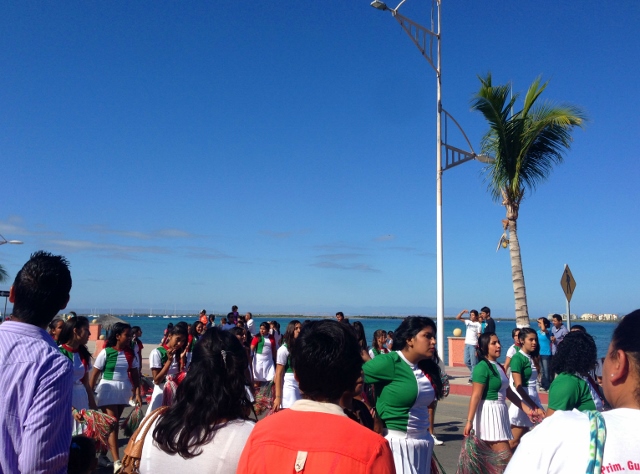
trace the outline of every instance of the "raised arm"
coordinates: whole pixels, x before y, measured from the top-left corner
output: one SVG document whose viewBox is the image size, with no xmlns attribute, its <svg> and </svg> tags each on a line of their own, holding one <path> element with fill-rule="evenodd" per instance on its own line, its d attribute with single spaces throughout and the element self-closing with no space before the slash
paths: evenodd
<svg viewBox="0 0 640 474">
<path fill-rule="evenodd" d="M 466 313 L 468 313 L 468 311 L 469 310 L 465 309 L 461 311 L 456 317 L 457 320 L 461 320 L 463 319 L 462 316 Z"/>
</svg>

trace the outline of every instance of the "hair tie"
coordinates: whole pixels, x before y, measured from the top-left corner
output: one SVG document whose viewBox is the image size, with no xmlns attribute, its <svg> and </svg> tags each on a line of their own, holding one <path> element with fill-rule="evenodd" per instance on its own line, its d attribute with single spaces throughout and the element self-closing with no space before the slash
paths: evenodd
<svg viewBox="0 0 640 474">
<path fill-rule="evenodd" d="M 221 350 L 221 353 L 224 365 L 225 365 L 225 369 L 226 368 L 226 364 L 227 352 L 225 350 Z"/>
</svg>

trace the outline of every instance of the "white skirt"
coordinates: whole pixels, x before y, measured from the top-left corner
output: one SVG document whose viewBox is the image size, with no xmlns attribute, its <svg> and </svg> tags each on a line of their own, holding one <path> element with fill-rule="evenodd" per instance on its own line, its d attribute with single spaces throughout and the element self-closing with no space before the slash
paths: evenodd
<svg viewBox="0 0 640 474">
<path fill-rule="evenodd" d="M 427 432 L 424 438 L 408 438 L 405 432 L 393 430 L 387 430 L 385 436 L 392 452 L 396 471 L 396 474 L 430 474 L 431 460 L 433 448 L 433 437 Z"/>
<path fill-rule="evenodd" d="M 513 426 L 531 428 L 534 426 L 530 420 L 526 413 L 521 410 L 512 403 L 508 411 L 510 424 Z M 539 407 L 543 407 L 540 400 L 535 386 L 527 388 L 528 395 Z"/>
<path fill-rule="evenodd" d="M 253 361 L 253 375 L 254 381 L 259 382 L 264 382 L 273 380 L 275 373 L 275 366 L 271 354 L 256 354 Z"/>
<path fill-rule="evenodd" d="M 88 395 L 85 386 L 82 384 L 78 384 L 74 383 L 72 391 L 72 407 L 79 411 L 83 409 L 88 409 L 89 407 Z M 81 435 L 86 425 L 85 423 L 79 422 L 73 418 L 72 429 L 72 436 Z"/>
<path fill-rule="evenodd" d="M 512 440 L 513 438 L 510 426 L 509 412 L 504 401 L 490 400 L 481 400 L 477 408 L 473 423 L 473 427 L 476 437 L 482 440 L 491 442 Z"/>
<path fill-rule="evenodd" d="M 98 407 L 102 407 L 110 405 L 128 405 L 130 399 L 132 395 L 132 386 L 129 380 L 122 381 L 118 381 L 101 379 L 101 380 L 96 388 L 96 403 Z"/>
<path fill-rule="evenodd" d="M 284 376 L 283 388 L 282 401 L 282 408 L 290 408 L 294 402 L 301 399 L 301 394 L 298 383 L 295 378 L 293 373 L 285 373 Z"/>
<path fill-rule="evenodd" d="M 150 413 L 154 410 L 162 406 L 163 398 L 163 394 L 165 383 L 158 385 L 157 386 L 154 382 L 154 386 L 150 402 L 148 407 L 146 413 Z"/>
</svg>

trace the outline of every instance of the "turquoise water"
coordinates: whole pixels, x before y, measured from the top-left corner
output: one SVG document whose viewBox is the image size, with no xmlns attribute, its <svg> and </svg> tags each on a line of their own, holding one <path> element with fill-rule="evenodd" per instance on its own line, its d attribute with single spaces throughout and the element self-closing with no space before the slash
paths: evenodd
<svg viewBox="0 0 640 474">
<path fill-rule="evenodd" d="M 150 318 L 146 316 L 133 317 L 127 316 L 119 316 L 132 325 L 140 326 L 143 331 L 142 342 L 152 344 L 158 344 L 168 323 L 176 323 L 180 321 L 185 321 L 191 324 L 196 321 L 196 317 L 186 318 L 177 318 L 165 319 L 160 317 Z M 598 357 L 604 357 L 606 353 L 613 331 L 618 323 L 606 323 L 580 322 L 595 339 L 598 351 Z M 380 329 L 387 331 L 394 331 L 400 325 L 401 319 L 364 319 L 350 318 L 350 322 L 359 321 L 363 324 L 368 342 L 370 345 L 372 336 L 375 330 Z M 496 331 L 503 345 L 503 361 L 507 348 L 512 344 L 511 331 L 515 326 L 515 321 L 503 321 L 496 321 Z M 453 335 L 454 328 L 460 328 L 464 336 L 465 326 L 461 321 L 453 320 L 445 320 L 445 363 L 448 359 L 447 337 Z M 286 318 L 278 318 L 283 333 L 290 319 Z M 272 318 L 261 318 L 255 317 L 256 327 L 262 322 Z M 221 318 L 217 317 L 217 322 Z"/>
</svg>

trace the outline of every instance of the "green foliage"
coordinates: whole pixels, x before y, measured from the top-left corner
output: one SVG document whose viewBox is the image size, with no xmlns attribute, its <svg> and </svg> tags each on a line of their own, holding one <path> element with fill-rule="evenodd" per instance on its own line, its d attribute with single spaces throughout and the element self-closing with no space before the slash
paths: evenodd
<svg viewBox="0 0 640 474">
<path fill-rule="evenodd" d="M 8 273 L 2 265 L 0 265 L 0 282 L 5 282 L 9 279 L 9 275 Z"/>
<path fill-rule="evenodd" d="M 534 190 L 537 185 L 548 178 L 554 165 L 562 163 L 564 152 L 569 149 L 572 141 L 571 132 L 577 126 L 582 127 L 587 119 L 585 114 L 579 107 L 571 105 L 555 105 L 547 101 L 536 103 L 549 82 L 542 83 L 539 76 L 530 86 L 524 99 L 523 108 L 511 115 L 511 111 L 520 95 L 516 94 L 510 99 L 511 89 L 509 85 L 493 85 L 490 72 L 486 77 L 479 77 L 482 86 L 472 99 L 472 109 L 481 112 L 489 124 L 489 129 L 482 139 L 482 153 L 495 157 L 495 161 L 485 168 L 489 189 L 495 201 L 504 199 L 510 203 L 518 205 L 524 195 L 525 189 Z"/>
</svg>

